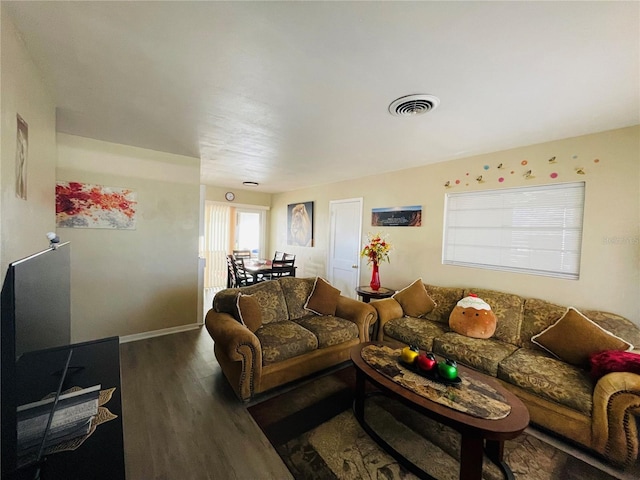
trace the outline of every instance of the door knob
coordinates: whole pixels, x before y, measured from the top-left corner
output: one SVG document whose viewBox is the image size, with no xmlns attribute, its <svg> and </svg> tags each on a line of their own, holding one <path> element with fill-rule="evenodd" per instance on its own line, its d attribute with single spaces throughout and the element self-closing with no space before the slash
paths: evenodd
<svg viewBox="0 0 640 480">
<path fill-rule="evenodd" d="M 357 266 L 359 265 L 355 264 L 350 268 L 356 269 L 359 267 Z"/>
</svg>

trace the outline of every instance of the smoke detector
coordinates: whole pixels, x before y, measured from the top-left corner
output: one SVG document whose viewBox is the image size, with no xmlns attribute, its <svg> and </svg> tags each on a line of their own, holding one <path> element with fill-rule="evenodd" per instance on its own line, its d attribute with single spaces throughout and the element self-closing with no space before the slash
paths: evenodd
<svg viewBox="0 0 640 480">
<path fill-rule="evenodd" d="M 401 97 L 395 100 L 390 104 L 388 109 L 390 113 L 395 116 L 412 116 L 425 114 L 437 108 L 441 101 L 436 97 L 432 95 L 422 94 L 414 94 Z"/>
</svg>

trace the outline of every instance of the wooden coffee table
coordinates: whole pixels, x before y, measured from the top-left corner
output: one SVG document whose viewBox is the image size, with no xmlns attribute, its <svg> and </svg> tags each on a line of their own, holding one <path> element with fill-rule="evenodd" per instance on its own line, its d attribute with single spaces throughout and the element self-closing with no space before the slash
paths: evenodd
<svg viewBox="0 0 640 480">
<path fill-rule="evenodd" d="M 365 388 L 366 381 L 374 385 L 379 391 L 374 393 L 382 393 L 398 400 L 411 408 L 461 433 L 460 470 L 460 480 L 482 479 L 483 452 L 500 468 L 508 479 L 514 479 L 512 472 L 503 459 L 503 451 L 504 441 L 515 438 L 522 433 L 529 423 L 529 413 L 525 405 L 513 394 L 500 385 L 495 379 L 460 365 L 458 367 L 460 377 L 466 376 L 482 381 L 497 391 L 511 407 L 509 414 L 504 418 L 492 420 L 481 418 L 464 413 L 426 398 L 403 386 L 376 370 L 363 359 L 361 353 L 362 349 L 369 345 L 386 345 L 382 342 L 369 342 L 354 346 L 351 352 L 351 358 L 356 370 L 356 389 L 354 403 L 354 415 L 365 431 L 383 448 L 403 466 L 419 477 L 432 479 L 433 477 L 402 455 L 377 434 L 366 422 L 364 412 L 364 405 L 366 397 Z"/>
</svg>

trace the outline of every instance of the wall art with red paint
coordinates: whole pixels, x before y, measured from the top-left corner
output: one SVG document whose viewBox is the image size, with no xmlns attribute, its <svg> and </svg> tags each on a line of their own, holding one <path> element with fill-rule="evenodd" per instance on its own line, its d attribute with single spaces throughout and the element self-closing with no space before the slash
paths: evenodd
<svg viewBox="0 0 640 480">
<path fill-rule="evenodd" d="M 132 230 L 136 228 L 136 218 L 137 194 L 133 190 L 125 188 L 103 186 L 77 182 L 56 182 L 56 226 L 66 228 L 92 228 L 125 229 Z"/>
</svg>

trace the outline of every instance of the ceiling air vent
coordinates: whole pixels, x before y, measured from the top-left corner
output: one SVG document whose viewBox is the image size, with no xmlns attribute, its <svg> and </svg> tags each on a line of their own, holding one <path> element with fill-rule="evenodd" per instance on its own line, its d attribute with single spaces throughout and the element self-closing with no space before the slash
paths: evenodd
<svg viewBox="0 0 640 480">
<path fill-rule="evenodd" d="M 388 109 L 391 114 L 395 116 L 410 116 L 421 115 L 433 110 L 438 107 L 440 100 L 436 97 L 432 95 L 425 95 L 420 94 L 416 95 L 410 95 L 401 97 L 397 99 L 390 104 Z"/>
</svg>

